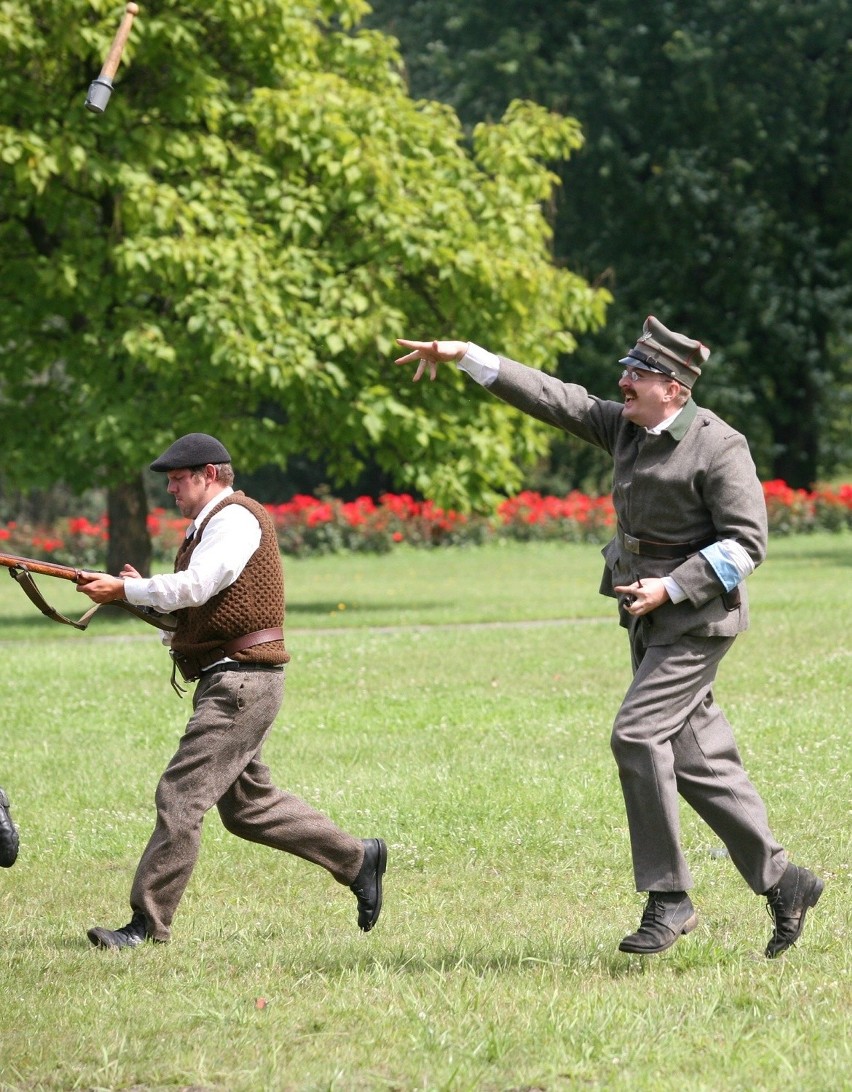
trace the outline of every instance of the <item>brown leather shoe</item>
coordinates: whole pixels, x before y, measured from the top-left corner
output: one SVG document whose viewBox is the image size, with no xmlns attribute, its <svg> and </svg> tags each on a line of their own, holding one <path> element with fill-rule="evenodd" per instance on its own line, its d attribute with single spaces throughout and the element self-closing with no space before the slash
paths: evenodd
<svg viewBox="0 0 852 1092">
<path fill-rule="evenodd" d="M 130 923 L 118 930 L 111 930 L 100 927 L 95 927 L 88 930 L 87 935 L 92 944 L 100 948 L 106 948 L 115 950 L 138 946 L 146 939 L 147 934 L 145 916 L 139 912 L 135 912 Z"/>
<path fill-rule="evenodd" d="M 697 926 L 698 916 L 688 895 L 684 892 L 652 892 L 648 892 L 648 898 L 638 930 L 624 938 L 619 945 L 619 951 L 644 955 L 659 954 L 672 946 L 680 936 L 688 933 Z"/>
<path fill-rule="evenodd" d="M 364 859 L 358 875 L 350 886 L 357 899 L 358 905 L 358 927 L 366 932 L 371 930 L 378 920 L 382 906 L 382 879 L 387 863 L 387 850 L 385 842 L 381 838 L 363 840 L 365 850 Z"/>
<path fill-rule="evenodd" d="M 19 846 L 19 835 L 17 829 L 11 819 L 9 799 L 4 790 L 0 787 L 0 867 L 11 867 L 17 859 Z"/>
<path fill-rule="evenodd" d="M 793 945 L 801 934 L 807 909 L 816 905 L 824 889 L 824 882 L 809 870 L 789 863 L 778 883 L 764 893 L 767 900 L 767 909 L 774 922 L 774 931 L 765 951 L 766 958 L 775 958 Z"/>
</svg>

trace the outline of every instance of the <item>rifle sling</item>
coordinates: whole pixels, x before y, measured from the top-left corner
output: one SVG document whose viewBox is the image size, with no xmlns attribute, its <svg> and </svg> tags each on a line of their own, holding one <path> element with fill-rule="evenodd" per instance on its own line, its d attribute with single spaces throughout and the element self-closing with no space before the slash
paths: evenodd
<svg viewBox="0 0 852 1092">
<path fill-rule="evenodd" d="M 173 615 L 162 613 L 150 607 L 140 606 L 122 600 L 114 601 L 108 605 L 117 607 L 147 623 L 157 628 L 171 633 L 176 629 L 177 621 Z"/>
<path fill-rule="evenodd" d="M 96 603 L 77 620 L 70 619 L 48 604 L 37 587 L 31 573 L 24 567 L 15 566 L 9 568 L 10 575 L 22 588 L 26 595 L 42 614 L 56 622 L 69 625 L 78 630 L 85 630 L 93 616 L 101 605 Z M 168 615 L 164 615 L 147 607 L 139 607 L 124 601 L 116 601 L 109 605 L 118 607 L 149 624 L 161 629 L 173 630 L 177 622 Z"/>
<path fill-rule="evenodd" d="M 10 567 L 9 571 L 11 576 L 19 585 L 34 605 L 47 617 L 56 622 L 69 625 L 79 630 L 85 630 L 91 618 L 99 608 L 100 604 L 95 604 L 76 621 L 67 617 L 57 610 L 49 605 L 39 591 L 30 572 L 24 568 Z"/>
</svg>

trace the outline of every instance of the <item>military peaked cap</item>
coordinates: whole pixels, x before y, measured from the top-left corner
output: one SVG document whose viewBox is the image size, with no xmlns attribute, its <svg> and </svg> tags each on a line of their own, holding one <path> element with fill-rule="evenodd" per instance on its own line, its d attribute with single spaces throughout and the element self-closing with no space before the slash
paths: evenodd
<svg viewBox="0 0 852 1092">
<path fill-rule="evenodd" d="M 710 350 L 704 344 L 668 329 L 654 316 L 648 316 L 644 323 L 642 335 L 636 344 L 619 363 L 626 367 L 641 367 L 668 375 L 690 389 L 701 374 L 701 366 L 709 360 Z"/>
</svg>

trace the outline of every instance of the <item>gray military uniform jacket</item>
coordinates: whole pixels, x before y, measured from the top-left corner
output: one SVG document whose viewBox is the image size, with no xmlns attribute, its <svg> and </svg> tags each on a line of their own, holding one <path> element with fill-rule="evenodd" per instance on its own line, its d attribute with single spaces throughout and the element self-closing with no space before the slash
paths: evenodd
<svg viewBox="0 0 852 1092">
<path fill-rule="evenodd" d="M 613 501 L 621 532 L 602 551 L 606 563 L 600 593 L 617 598 L 614 586 L 631 584 L 638 578 L 672 576 L 688 597 L 679 604 L 668 601 L 642 619 L 646 644 L 669 644 L 686 634 L 697 636 L 732 636 L 748 627 L 748 601 L 744 584 L 740 585 L 740 604 L 729 610 L 723 597 L 726 588 L 708 560 L 696 549 L 687 556 L 663 560 L 631 552 L 624 543 L 623 534 L 654 543 L 694 543 L 725 539 L 736 540 L 758 566 L 766 554 L 767 525 L 764 495 L 745 438 L 712 412 L 689 400 L 670 429 L 656 436 L 622 417 L 622 403 L 594 397 L 582 388 L 500 356 L 500 373 L 489 389 L 501 399 L 539 420 L 549 423 L 607 451 L 613 457 Z M 621 624 L 627 626 L 631 618 L 620 608 Z"/>
</svg>

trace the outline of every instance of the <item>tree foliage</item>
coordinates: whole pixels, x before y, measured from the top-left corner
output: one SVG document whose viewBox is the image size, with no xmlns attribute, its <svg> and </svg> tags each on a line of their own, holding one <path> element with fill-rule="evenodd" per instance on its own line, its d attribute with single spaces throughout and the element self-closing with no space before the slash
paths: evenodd
<svg viewBox="0 0 852 1092">
<path fill-rule="evenodd" d="M 410 99 L 391 38 L 358 26 L 367 6 L 360 0 L 151 0 L 140 8 L 106 113 L 97 116 L 82 109 L 88 83 L 97 75 L 123 10 L 110 0 L 4 0 L 0 5 L 0 259 L 0 415 L 7 475 L 31 486 L 60 476 L 74 486 L 127 484 L 175 435 L 196 430 L 215 432 L 229 447 L 239 470 L 306 455 L 325 459 L 335 483 L 353 476 L 367 457 L 434 498 L 474 501 L 500 485 L 518 487 L 520 468 L 544 443 L 540 429 L 453 381 L 431 387 L 428 399 L 393 367 L 394 337 L 465 327 L 469 337 L 496 335 L 507 349 L 542 366 L 573 347 L 575 334 L 601 324 L 607 295 L 551 261 L 551 229 L 542 211 L 558 180 L 549 165 L 573 153 L 582 143 L 576 122 L 529 103 L 512 103 L 498 121 L 477 125 L 470 145 L 449 106 Z"/>
<path fill-rule="evenodd" d="M 556 252 L 590 279 L 610 285 L 615 297 L 604 333 L 585 340 L 570 369 L 587 376 L 634 340 L 645 314 L 652 313 L 706 341 L 715 350 L 700 398 L 724 412 L 750 435 L 763 473 L 803 487 L 852 460 L 847 431 L 852 394 L 852 288 L 849 277 L 852 249 L 852 5 L 849 0 L 667 0 L 639 7 L 624 0 L 567 0 L 559 4 L 490 5 L 477 0 L 375 0 L 373 23 L 390 29 L 401 41 L 414 94 L 429 93 L 450 103 L 468 124 L 498 114 L 517 95 L 533 99 L 552 109 L 569 109 L 581 122 L 587 140 L 582 153 L 560 169 L 565 185 L 556 225 Z"/>
</svg>

